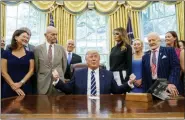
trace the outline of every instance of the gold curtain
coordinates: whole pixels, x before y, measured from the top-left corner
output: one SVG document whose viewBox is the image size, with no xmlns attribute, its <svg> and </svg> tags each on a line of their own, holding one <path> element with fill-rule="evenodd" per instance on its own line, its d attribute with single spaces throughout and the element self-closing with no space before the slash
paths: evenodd
<svg viewBox="0 0 185 120">
<path fill-rule="evenodd" d="M 87 8 L 88 2 L 86 1 L 64 1 L 64 5 L 65 9 L 71 13 L 76 14 L 74 13 L 79 13 L 83 11 Z"/>
<path fill-rule="evenodd" d="M 185 6 L 185 2 L 183 1 L 177 4 L 176 5 L 176 10 L 177 20 L 178 32 L 179 40 L 185 40 L 184 33 L 185 32 L 184 29 L 184 24 L 185 18 L 184 20 L 185 15 L 184 17 Z"/>
<path fill-rule="evenodd" d="M 58 7 L 58 6 L 55 1 L 32 1 L 30 2 L 32 6 L 36 8 L 38 10 L 44 12 L 48 12 L 52 11 Z"/>
<path fill-rule="evenodd" d="M 140 38 L 140 36 L 141 32 L 140 34 L 141 27 L 139 23 L 140 23 L 139 16 L 139 11 L 132 11 L 131 9 L 130 14 L 130 15 L 132 26 L 134 36 L 135 40 L 136 38 Z"/>
<path fill-rule="evenodd" d="M 109 35 L 110 41 L 109 48 L 113 48 L 111 47 L 115 46 L 115 42 L 113 38 L 113 30 L 118 27 L 121 27 L 126 28 L 128 18 L 127 13 L 127 12 L 126 8 L 122 5 L 123 6 L 120 6 L 118 10 L 112 14 L 109 15 L 109 22 L 108 20 L 109 24 Z"/>
<path fill-rule="evenodd" d="M 1 29 L 0 27 L 1 31 L 1 35 L 0 38 L 1 36 L 4 37 L 6 36 L 6 5 L 4 3 L 0 2 L 0 6 L 1 10 L 0 11 L 1 12 L 0 15 L 1 20 L 0 18 L 0 23 Z"/>
<path fill-rule="evenodd" d="M 139 11 L 131 11 L 124 7 L 126 6 L 122 5 L 121 5 L 117 11 L 112 14 L 109 15 L 109 31 L 110 45 L 109 43 L 111 49 L 114 45 L 115 47 L 115 42 L 113 38 L 113 30 L 118 27 L 122 27 L 126 29 L 128 21 L 128 15 L 130 14 L 131 21 L 132 23 L 132 27 L 134 35 L 135 38 L 139 38 L 140 37 L 140 33 L 138 32 L 140 32 L 139 21 Z"/>
<path fill-rule="evenodd" d="M 54 24 L 58 31 L 58 37 L 57 39 L 59 44 L 64 45 L 66 45 L 66 41 L 69 39 L 74 39 L 75 33 L 74 29 L 75 27 L 75 17 L 74 15 L 69 13 L 61 6 L 58 7 L 53 11 L 52 12 Z M 47 26 L 49 25 L 50 19 L 50 13 L 48 13 L 47 16 Z"/>
<path fill-rule="evenodd" d="M 105 14 L 106 13 L 110 13 L 114 11 L 118 6 L 118 1 L 95 1 L 94 3 L 96 10 L 100 12 Z"/>
<path fill-rule="evenodd" d="M 151 2 L 152 1 L 126 1 L 126 5 L 127 4 L 132 7 L 133 10 L 141 10 L 147 7 Z"/>
</svg>

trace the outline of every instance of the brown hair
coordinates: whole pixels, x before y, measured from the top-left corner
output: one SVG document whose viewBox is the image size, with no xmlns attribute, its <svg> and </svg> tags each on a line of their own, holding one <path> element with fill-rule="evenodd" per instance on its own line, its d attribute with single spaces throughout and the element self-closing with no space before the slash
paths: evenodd
<svg viewBox="0 0 185 120">
<path fill-rule="evenodd" d="M 10 45 L 11 50 L 13 50 L 17 49 L 18 45 L 17 47 L 17 40 L 14 38 L 17 36 L 19 36 L 23 33 L 27 33 L 28 35 L 27 31 L 18 29 L 19 30 L 16 30 L 13 34 L 11 42 L 11 47 Z"/>
<path fill-rule="evenodd" d="M 179 48 L 178 37 L 176 32 L 174 31 L 169 31 L 166 33 L 170 33 L 175 39 L 176 37 L 175 43 L 174 41 L 174 46 L 175 48 Z"/>
<path fill-rule="evenodd" d="M 25 27 L 21 27 L 20 29 L 19 27 L 19 30 L 23 30 L 27 32 L 30 37 L 31 35 L 31 30 L 29 28 Z"/>
<path fill-rule="evenodd" d="M 115 29 L 114 28 L 113 32 L 118 31 L 121 37 L 121 41 L 123 41 L 123 43 L 121 47 L 121 51 L 126 50 L 127 49 L 126 45 L 130 45 L 129 39 L 126 31 L 123 27 L 120 27 Z"/>
</svg>

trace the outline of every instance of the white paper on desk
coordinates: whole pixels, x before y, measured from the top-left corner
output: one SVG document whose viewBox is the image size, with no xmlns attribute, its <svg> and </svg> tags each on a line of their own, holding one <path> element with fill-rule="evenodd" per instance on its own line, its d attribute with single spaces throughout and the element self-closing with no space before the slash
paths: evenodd
<svg viewBox="0 0 185 120">
<path fill-rule="evenodd" d="M 118 86 L 121 86 L 122 85 L 120 76 L 119 71 L 115 71 L 114 73 L 113 71 L 114 78 L 117 83 Z"/>
</svg>

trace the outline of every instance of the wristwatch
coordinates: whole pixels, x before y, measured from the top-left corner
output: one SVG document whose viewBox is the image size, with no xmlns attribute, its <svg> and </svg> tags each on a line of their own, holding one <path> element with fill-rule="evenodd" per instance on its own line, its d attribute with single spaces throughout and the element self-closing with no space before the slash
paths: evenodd
<svg viewBox="0 0 185 120">
<path fill-rule="evenodd" d="M 22 79 L 20 82 L 23 84 L 25 83 L 25 80 Z"/>
</svg>

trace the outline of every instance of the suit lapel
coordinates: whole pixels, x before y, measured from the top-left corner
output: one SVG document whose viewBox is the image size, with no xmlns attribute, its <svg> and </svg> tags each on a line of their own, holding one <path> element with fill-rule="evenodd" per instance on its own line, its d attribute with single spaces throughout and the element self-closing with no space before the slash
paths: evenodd
<svg viewBox="0 0 185 120">
<path fill-rule="evenodd" d="M 150 66 L 148 68 L 148 72 L 149 70 L 151 74 L 151 67 L 150 63 L 151 51 L 150 51 L 146 53 L 146 66 Z"/>
<path fill-rule="evenodd" d="M 157 73 L 158 73 L 160 69 L 159 69 L 161 65 L 161 61 L 163 54 L 163 47 L 160 47 L 159 50 L 158 60 Z"/>
<path fill-rule="evenodd" d="M 103 93 L 104 93 L 104 88 L 105 80 L 104 76 L 105 77 L 104 73 L 102 69 L 99 69 L 99 82 L 100 86 L 99 84 L 100 90 L 100 94 Z"/>
<path fill-rule="evenodd" d="M 54 67 L 55 63 L 55 62 L 59 52 L 58 51 L 58 46 L 56 45 L 54 45 L 54 57 L 52 61 Z"/>
<path fill-rule="evenodd" d="M 46 44 L 46 43 L 42 45 L 42 49 L 41 49 L 43 56 L 44 60 L 48 63 L 47 51 Z"/>
</svg>

